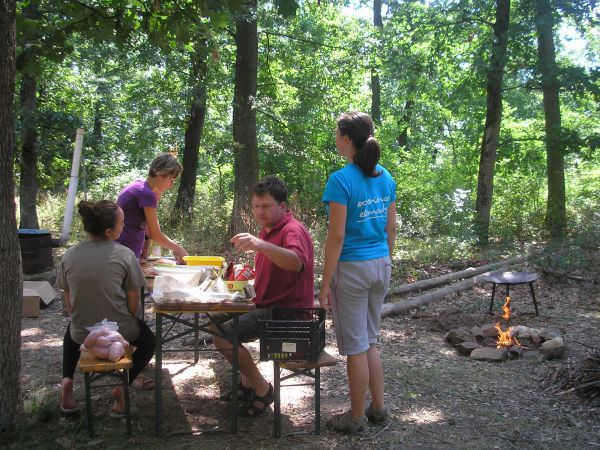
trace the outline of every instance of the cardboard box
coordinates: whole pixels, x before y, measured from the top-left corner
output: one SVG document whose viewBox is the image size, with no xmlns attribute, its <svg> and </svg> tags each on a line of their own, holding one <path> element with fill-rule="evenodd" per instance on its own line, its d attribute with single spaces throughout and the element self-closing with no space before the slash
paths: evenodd
<svg viewBox="0 0 600 450">
<path fill-rule="evenodd" d="M 23 295 L 22 312 L 21 317 L 38 317 L 40 309 L 40 300 L 41 298 L 37 291 L 32 289 L 24 288 L 23 291 Z"/>
<path fill-rule="evenodd" d="M 58 296 L 56 292 L 47 281 L 23 281 L 23 292 L 22 317 L 38 317 L 40 310 L 40 301 L 47 305 Z"/>
<path fill-rule="evenodd" d="M 48 281 L 23 281 L 23 289 L 30 289 L 38 292 L 37 293 L 46 306 L 53 300 L 57 297 L 57 294 Z"/>
</svg>

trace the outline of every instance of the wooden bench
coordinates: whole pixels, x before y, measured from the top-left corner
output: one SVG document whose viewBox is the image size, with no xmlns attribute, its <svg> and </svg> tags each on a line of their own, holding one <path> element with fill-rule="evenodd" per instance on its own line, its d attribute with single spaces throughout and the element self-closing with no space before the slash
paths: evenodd
<svg viewBox="0 0 600 450">
<path fill-rule="evenodd" d="M 274 361 L 274 437 L 281 437 L 281 403 L 280 390 L 282 387 L 295 386 L 314 386 L 315 431 L 315 435 L 320 433 L 320 371 L 321 367 L 335 366 L 338 362 L 334 357 L 323 351 L 318 360 L 313 362 L 307 361 L 292 361 L 288 362 L 280 361 Z M 282 385 L 281 382 L 298 376 L 305 376 L 311 378 L 314 382 L 297 384 L 288 384 Z M 291 373 L 284 376 L 281 375 L 282 370 L 289 370 Z"/>
<path fill-rule="evenodd" d="M 127 435 L 131 436 L 131 416 L 129 396 L 129 371 L 133 366 L 130 350 L 117 362 L 96 358 L 86 350 L 82 350 L 79 362 L 79 370 L 84 373 L 85 382 L 86 404 L 86 409 L 88 432 L 91 437 L 94 433 L 91 400 L 91 388 L 114 387 L 122 384 L 124 390 L 125 404 L 125 414 Z M 110 377 L 120 379 L 121 383 L 104 384 L 92 386 L 92 384 L 104 377 Z"/>
</svg>

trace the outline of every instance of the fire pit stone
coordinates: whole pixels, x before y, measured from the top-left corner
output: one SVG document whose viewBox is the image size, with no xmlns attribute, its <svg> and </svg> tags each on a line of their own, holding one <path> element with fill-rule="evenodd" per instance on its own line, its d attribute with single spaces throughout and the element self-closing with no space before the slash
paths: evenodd
<svg viewBox="0 0 600 450">
<path fill-rule="evenodd" d="M 456 348 L 461 355 L 468 356 L 476 349 L 481 348 L 481 347 L 482 346 L 475 342 L 471 342 L 465 341 L 466 342 L 461 342 L 455 345 Z"/>
<path fill-rule="evenodd" d="M 481 326 L 482 334 L 485 337 L 498 337 L 498 331 L 496 327 L 496 322 L 492 323 L 488 323 Z"/>
<path fill-rule="evenodd" d="M 446 334 L 445 339 L 448 342 L 453 345 L 459 344 L 463 342 L 475 342 L 476 338 L 467 330 L 461 328 L 457 328 L 450 331 Z"/>
<path fill-rule="evenodd" d="M 493 336 L 474 335 L 478 330 L 485 329 L 490 335 L 492 330 L 490 324 L 470 327 L 471 333 L 464 327 L 453 329 L 446 334 L 445 340 L 457 350 L 459 354 L 479 360 L 502 361 L 508 358 L 515 359 L 522 357 L 541 361 L 560 358 L 564 355 L 565 348 L 563 339 L 555 330 L 540 330 L 523 326 L 517 326 L 511 327 L 502 333 L 515 339 L 506 344 L 500 344 L 500 338 L 498 332 Z M 556 336 L 551 339 L 544 339 L 543 336 Z"/>
<path fill-rule="evenodd" d="M 558 336 L 554 338 L 543 342 L 539 349 L 541 355 L 543 360 L 558 359 L 564 354 L 565 348 L 563 338 Z"/>
<path fill-rule="evenodd" d="M 471 360 L 472 359 L 484 361 L 495 361 L 497 362 L 506 360 L 508 357 L 508 350 L 505 348 L 500 348 L 482 347 L 473 350 L 470 355 Z"/>
</svg>

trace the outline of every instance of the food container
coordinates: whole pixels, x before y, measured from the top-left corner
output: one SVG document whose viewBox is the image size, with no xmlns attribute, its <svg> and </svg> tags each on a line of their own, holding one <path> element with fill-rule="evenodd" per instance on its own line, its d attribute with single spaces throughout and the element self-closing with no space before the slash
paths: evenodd
<svg viewBox="0 0 600 450">
<path fill-rule="evenodd" d="M 157 275 L 162 276 L 170 276 L 182 282 L 193 286 L 197 286 L 201 282 L 211 273 L 212 267 L 200 266 L 170 265 L 161 265 L 155 264 L 153 268 Z"/>
<path fill-rule="evenodd" d="M 222 257 L 218 256 L 188 256 L 190 255 L 182 257 L 188 266 L 204 266 L 221 268 L 226 260 Z"/>
<path fill-rule="evenodd" d="M 243 291 L 244 287 L 248 284 L 248 280 L 234 281 L 225 280 L 225 284 L 227 288 L 230 292 L 241 291 Z"/>
</svg>

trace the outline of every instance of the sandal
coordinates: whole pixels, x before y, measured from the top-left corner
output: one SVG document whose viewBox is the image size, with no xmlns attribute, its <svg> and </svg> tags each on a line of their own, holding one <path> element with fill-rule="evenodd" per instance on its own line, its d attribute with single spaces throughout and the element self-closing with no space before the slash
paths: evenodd
<svg viewBox="0 0 600 450">
<path fill-rule="evenodd" d="M 258 396 L 254 390 L 247 402 L 243 405 L 239 412 L 240 416 L 252 417 L 256 417 L 261 415 L 265 413 L 269 407 L 274 401 L 274 394 L 273 387 L 269 382 L 269 388 L 267 393 L 263 396 Z M 262 404 L 262 407 L 257 406 L 256 403 Z"/>
<path fill-rule="evenodd" d="M 237 389 L 235 393 L 237 396 L 238 403 L 242 405 L 246 403 L 249 399 L 253 391 L 252 387 L 247 387 L 243 385 L 241 381 L 239 381 Z M 220 399 L 224 401 L 231 401 L 235 392 L 232 390 L 225 393 L 220 396 Z"/>
<path fill-rule="evenodd" d="M 155 387 L 153 379 L 150 378 L 142 375 L 140 375 L 130 384 L 133 386 L 139 389 L 144 390 L 151 390 Z"/>
</svg>

